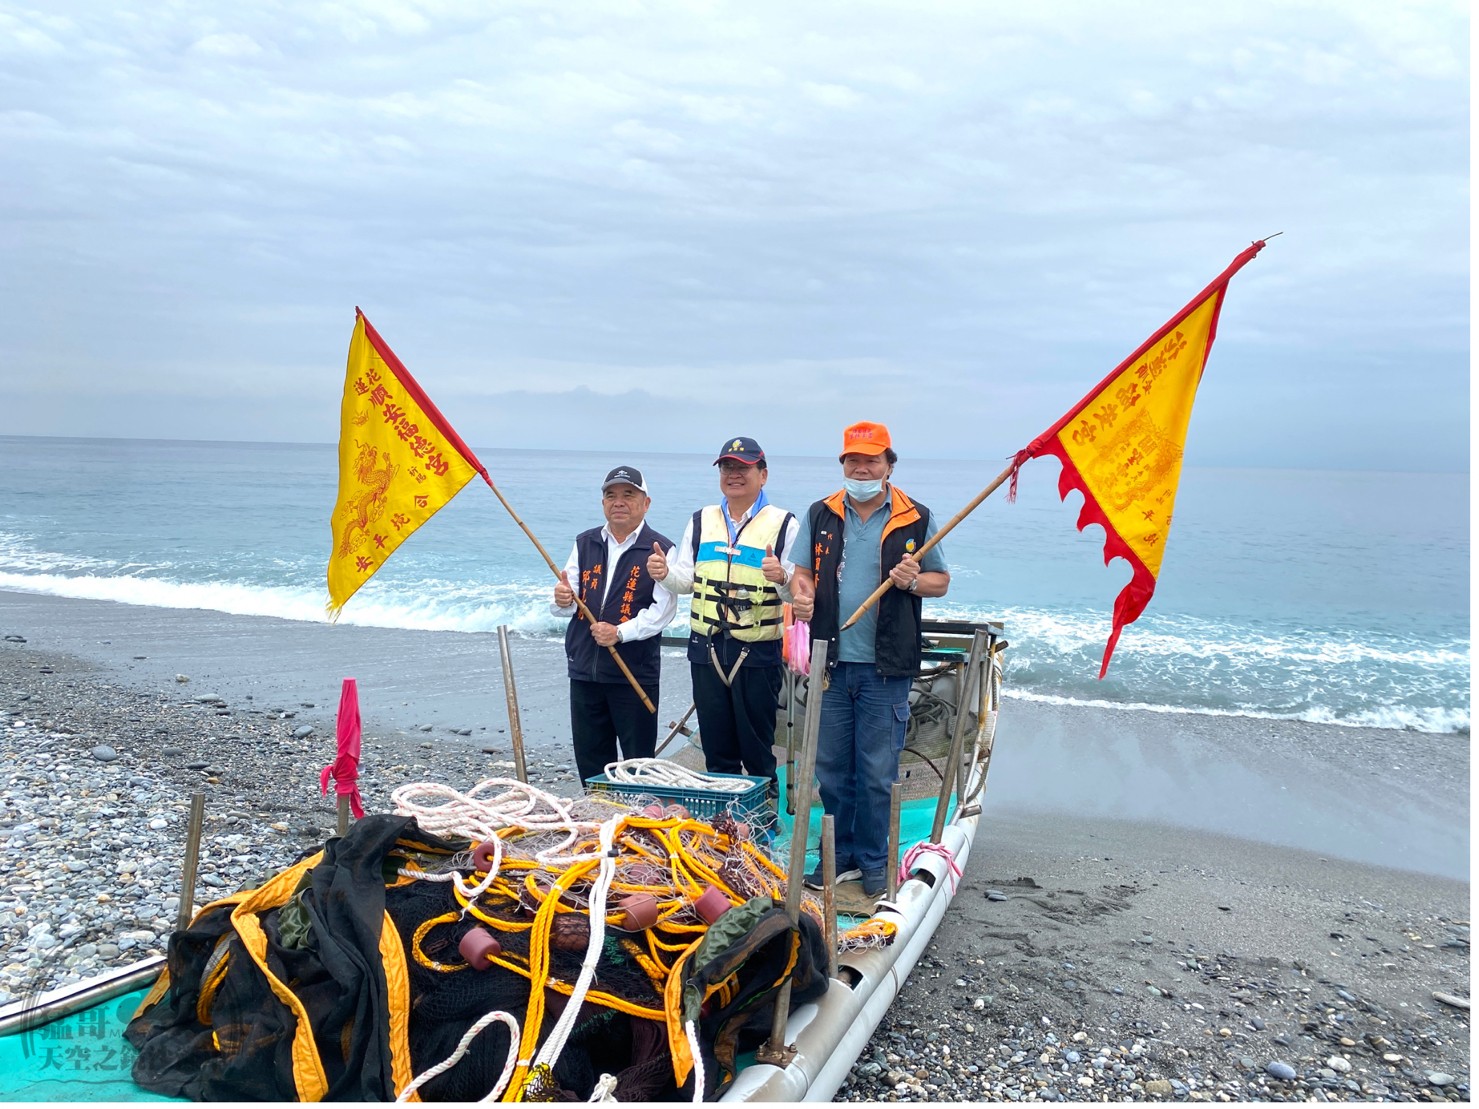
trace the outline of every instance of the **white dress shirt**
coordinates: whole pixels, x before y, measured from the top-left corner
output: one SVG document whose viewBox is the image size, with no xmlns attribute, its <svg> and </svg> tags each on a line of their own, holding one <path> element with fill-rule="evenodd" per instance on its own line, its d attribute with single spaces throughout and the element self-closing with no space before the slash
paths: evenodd
<svg viewBox="0 0 1479 1109">
<path fill-rule="evenodd" d="M 630 642 L 658 635 L 674 618 L 677 608 L 676 597 L 668 590 L 654 589 L 652 602 L 626 622 L 615 625 L 619 642 Z M 620 557 L 630 549 L 642 528 L 635 529 L 624 541 L 617 542 L 607 525 L 603 525 L 601 533 L 606 545 L 606 565 L 608 569 L 600 597 L 587 603 L 594 614 L 598 616 L 615 578 L 614 569 Z M 579 595 L 580 570 L 577 545 L 573 544 L 565 566 L 566 579 Z M 577 614 L 578 606 L 561 607 L 552 602 L 550 608 L 554 615 L 568 618 Z"/>
<path fill-rule="evenodd" d="M 671 594 L 690 594 L 693 590 L 694 569 L 693 546 L 693 520 L 691 516 L 677 548 L 666 552 L 669 572 L 666 578 L 657 584 Z M 782 537 L 781 550 L 777 552 L 786 581 L 775 585 L 782 601 L 788 603 L 793 599 L 790 584 L 793 579 L 796 567 L 793 548 L 799 527 L 799 522 L 794 513 L 786 525 Z M 739 518 L 731 520 L 737 530 L 741 528 L 756 511 L 753 504 Z"/>
</svg>

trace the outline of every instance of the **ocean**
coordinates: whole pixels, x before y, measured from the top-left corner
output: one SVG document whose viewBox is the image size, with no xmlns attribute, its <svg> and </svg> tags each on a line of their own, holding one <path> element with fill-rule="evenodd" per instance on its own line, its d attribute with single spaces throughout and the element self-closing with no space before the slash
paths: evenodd
<svg viewBox="0 0 1479 1109">
<path fill-rule="evenodd" d="M 1005 696 L 1042 702 L 1458 733 L 1470 728 L 1469 483 L 1468 474 L 1187 468 L 1158 588 L 1146 614 L 1124 631 L 1106 679 L 1096 679 L 1115 596 L 1129 575 L 1123 561 L 1103 567 L 1101 530 L 1074 528 L 1080 499 L 1057 500 L 1057 463 L 1039 459 L 1025 466 L 1015 504 L 999 490 L 943 541 L 953 583 L 947 598 L 926 601 L 926 615 L 955 619 L 1000 619 L 1009 643 Z M 337 448 L 323 445 L 0 437 L 0 589 L 323 623 L 330 513 L 337 488 Z M 487 634 L 506 624 L 518 636 L 555 641 L 564 629 L 548 608 L 552 576 L 532 544 L 479 479 L 406 542 L 345 608 L 342 623 Z M 693 510 L 718 498 L 709 456 L 646 452 L 518 451 L 474 447 L 498 487 L 558 564 L 576 532 L 599 522 L 599 479 L 618 462 L 642 467 L 654 496 L 649 522 L 676 541 Z M 948 520 L 1000 471 L 1006 459 L 956 461 L 904 459 L 894 474 L 899 485 Z M 774 503 L 797 511 L 840 485 L 836 459 L 775 455 L 766 492 Z"/>
</svg>

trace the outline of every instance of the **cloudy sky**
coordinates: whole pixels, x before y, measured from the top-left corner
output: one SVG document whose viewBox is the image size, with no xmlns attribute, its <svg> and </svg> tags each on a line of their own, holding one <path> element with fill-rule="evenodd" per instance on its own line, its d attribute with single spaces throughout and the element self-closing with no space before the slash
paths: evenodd
<svg viewBox="0 0 1479 1109">
<path fill-rule="evenodd" d="M 828 454 L 848 421 L 885 419 L 905 454 L 993 459 L 1026 445 L 1255 239 L 1283 231 L 1233 282 L 1191 429 L 1191 464 L 1468 469 L 1468 12 L 1463 2 L 1261 0 L 1222 5 L 1122 2 L 651 0 L 160 3 L 0 1 L 0 433 L 332 442 L 355 304 L 360 306 L 472 445 L 710 450 L 729 435 L 751 433 L 777 453 Z"/>
</svg>

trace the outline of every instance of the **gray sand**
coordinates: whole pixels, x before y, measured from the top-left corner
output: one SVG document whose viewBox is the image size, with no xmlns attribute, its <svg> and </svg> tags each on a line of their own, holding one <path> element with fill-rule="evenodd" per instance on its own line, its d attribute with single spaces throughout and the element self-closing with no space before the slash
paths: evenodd
<svg viewBox="0 0 1479 1109">
<path fill-rule="evenodd" d="M 1009 699 L 1003 709 L 983 820 L 966 878 L 933 946 L 858 1062 L 841 1098 L 899 1100 L 1168 1098 L 1187 1099 L 1468 1099 L 1468 1012 L 1434 1001 L 1433 992 L 1468 997 L 1468 737 L 1053 705 Z M 162 739 L 122 737 L 123 759 L 168 774 L 150 745 L 195 742 L 165 709 L 208 692 L 245 711 L 285 707 L 329 737 L 342 676 L 359 679 L 368 765 L 378 757 L 382 772 L 366 774 L 366 800 L 373 809 L 395 777 L 445 765 L 455 776 L 508 757 L 507 718 L 496 637 L 317 625 L 0 592 L 0 634 L 27 640 L 0 644 L 6 687 L 25 689 L 43 652 L 57 653 L 57 678 L 112 705 L 104 683 L 119 683 L 160 708 Z M 514 639 L 513 655 L 530 754 L 554 778 L 569 756 L 561 653 L 556 643 Z M 665 652 L 664 723 L 687 708 L 686 666 L 677 650 Z M 228 773 L 213 789 L 212 805 L 262 809 L 269 801 Z M 333 820 L 314 790 L 292 806 L 306 833 Z M 319 765 L 330 756 L 285 735 L 275 740 L 284 756 Z M 77 732 L 81 752 L 102 738 Z M 82 662 L 64 675 L 65 655 Z"/>
<path fill-rule="evenodd" d="M 1064 706 L 1016 699 L 1007 696 L 986 807 L 991 815 L 1052 812 L 1171 824 L 1327 853 L 1341 858 L 1459 878 L 1469 874 L 1469 737 L 1279 721 Z M 508 715 L 496 635 L 316 624 L 0 592 L 0 629 L 21 631 L 35 648 L 72 654 L 111 668 L 138 689 L 172 689 L 177 674 L 187 675 L 192 694 L 209 690 L 235 702 L 311 704 L 332 715 L 343 676 L 356 677 L 367 733 L 410 736 L 429 723 L 439 735 L 465 727 L 480 741 L 508 727 Z M 526 741 L 534 748 L 568 755 L 568 718 L 562 650 L 557 642 L 513 637 L 511 650 Z M 688 667 L 680 648 L 665 649 L 660 722 L 673 722 L 689 705 Z"/>
</svg>

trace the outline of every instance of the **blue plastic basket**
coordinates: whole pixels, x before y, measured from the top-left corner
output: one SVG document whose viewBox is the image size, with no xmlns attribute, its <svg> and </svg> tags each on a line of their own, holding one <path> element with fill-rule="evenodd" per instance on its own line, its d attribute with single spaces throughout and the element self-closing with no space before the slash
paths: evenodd
<svg viewBox="0 0 1479 1109">
<path fill-rule="evenodd" d="M 586 787 L 594 793 L 609 793 L 625 799 L 651 797 L 664 804 L 680 803 L 697 819 L 709 821 L 727 811 L 736 819 L 742 819 L 765 806 L 767 789 L 770 779 L 756 776 L 712 773 L 709 777 L 740 780 L 752 783 L 747 790 L 731 792 L 659 785 L 613 782 L 603 773 L 585 780 Z"/>
</svg>

